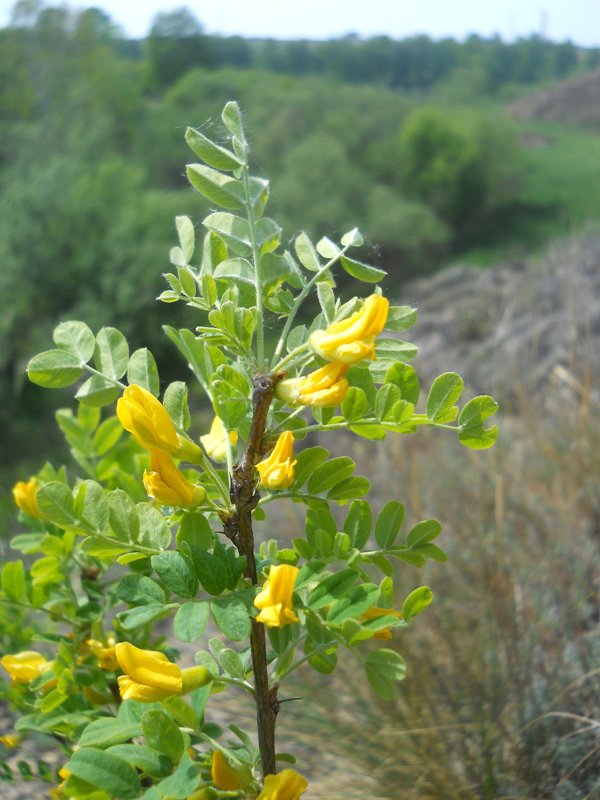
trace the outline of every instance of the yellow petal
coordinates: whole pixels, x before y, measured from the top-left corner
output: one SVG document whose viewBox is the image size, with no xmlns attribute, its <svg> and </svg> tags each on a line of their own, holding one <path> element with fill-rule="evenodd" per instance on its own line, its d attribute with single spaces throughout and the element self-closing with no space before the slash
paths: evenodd
<svg viewBox="0 0 600 800">
<path fill-rule="evenodd" d="M 16 504 L 23 512 L 34 518 L 43 518 L 37 504 L 36 498 L 38 487 L 38 483 L 35 478 L 31 478 L 28 482 L 21 481 L 17 482 L 13 488 L 13 497 Z"/>
<path fill-rule="evenodd" d="M 366 358 L 375 359 L 374 339 L 384 329 L 389 309 L 389 301 L 379 295 L 374 294 L 367 298 L 361 308 L 347 319 L 332 324 L 325 330 L 317 330 L 309 337 L 309 344 L 312 350 L 323 358 L 330 361 L 337 361 L 349 364 L 355 363 Z"/>
<path fill-rule="evenodd" d="M 20 653 L 12 655 L 5 655 L 0 661 L 0 663 L 14 681 L 21 683 L 28 683 L 35 679 L 49 668 L 50 664 L 44 656 L 34 651 L 24 651 Z"/>
<path fill-rule="evenodd" d="M 126 675 L 120 675 L 118 679 L 120 694 L 123 700 L 131 699 L 140 702 L 157 702 L 173 695 L 175 693 L 168 690 L 142 684 L 135 681 Z"/>
<path fill-rule="evenodd" d="M 286 769 L 276 775 L 270 775 L 266 776 L 263 789 L 256 800 L 298 800 L 308 787 L 308 782 L 298 773 L 294 770 L 290 769 Z"/>
<path fill-rule="evenodd" d="M 211 772 L 212 780 L 217 789 L 228 791 L 232 791 L 241 788 L 241 777 L 235 769 L 231 767 L 220 750 L 215 750 L 212 755 Z"/>
<path fill-rule="evenodd" d="M 171 694 L 179 694 L 182 689 L 181 669 L 175 664 L 167 660 L 162 653 L 160 658 L 155 652 L 141 649 L 127 642 L 123 642 L 116 645 L 115 651 L 118 663 L 122 670 L 136 683 L 162 690 Z"/>
</svg>

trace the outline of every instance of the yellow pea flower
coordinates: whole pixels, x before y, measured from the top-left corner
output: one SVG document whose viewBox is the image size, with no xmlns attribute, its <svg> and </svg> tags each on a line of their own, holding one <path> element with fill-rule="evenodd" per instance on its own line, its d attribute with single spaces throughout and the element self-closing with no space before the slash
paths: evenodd
<svg viewBox="0 0 600 800">
<path fill-rule="evenodd" d="M 127 642 L 116 644 L 115 652 L 118 664 L 125 674 L 117 678 L 122 699 L 133 699 L 142 702 L 154 702 L 173 695 L 183 694 L 210 682 L 212 677 L 206 668 L 199 666 L 181 670 L 179 666 L 169 661 L 165 654 L 158 651 L 143 650 Z"/>
<path fill-rule="evenodd" d="M 32 517 L 39 518 L 43 518 L 37 504 L 36 496 L 39 485 L 36 479 L 32 477 L 28 482 L 20 481 L 16 483 L 12 490 L 15 503 L 23 512 Z"/>
<path fill-rule="evenodd" d="M 21 741 L 21 736 L 17 734 L 8 734 L 6 735 L 0 736 L 0 743 L 6 747 L 13 749 L 18 747 Z"/>
<path fill-rule="evenodd" d="M 48 662 L 46 658 L 41 654 L 34 651 L 25 651 L 12 655 L 8 654 L 0 659 L 0 663 L 14 682 L 27 684 L 29 683 L 51 668 L 53 662 Z"/>
<path fill-rule="evenodd" d="M 300 404 L 318 407 L 333 407 L 341 403 L 345 396 L 349 385 L 345 376 L 349 368 L 347 364 L 339 362 L 332 362 L 302 377 L 283 380 L 277 383 L 275 394 L 278 398 L 292 404 Z"/>
<path fill-rule="evenodd" d="M 116 671 L 119 667 L 115 652 L 116 646 L 116 641 L 113 635 L 109 634 L 106 643 L 93 639 L 88 639 L 86 643 L 89 649 L 96 658 L 100 668 L 109 671 Z"/>
<path fill-rule="evenodd" d="M 275 775 L 268 775 L 265 779 L 263 789 L 256 800 L 298 800 L 308 787 L 308 783 L 304 777 L 292 769 L 286 769 Z"/>
<path fill-rule="evenodd" d="M 309 337 L 309 343 L 312 350 L 323 358 L 329 361 L 339 361 L 349 364 L 368 358 L 375 359 L 375 338 L 383 329 L 387 320 L 389 301 L 379 295 L 374 294 L 366 299 L 361 309 L 346 319 L 332 324 L 325 330 L 317 330 Z"/>
<path fill-rule="evenodd" d="M 268 489 L 286 489 L 291 485 L 294 479 L 294 465 L 298 462 L 293 457 L 294 438 L 292 431 L 285 431 L 279 437 L 269 457 L 257 464 L 256 468 L 260 475 L 260 485 Z"/>
<path fill-rule="evenodd" d="M 212 755 L 211 770 L 212 781 L 217 789 L 228 791 L 236 790 L 241 788 L 243 784 L 243 778 L 239 771 L 232 767 L 227 761 L 221 750 L 215 750 Z"/>
<path fill-rule="evenodd" d="M 200 441 L 208 456 L 215 462 L 221 463 L 226 461 L 226 431 L 221 418 L 215 415 L 209 433 L 200 437 Z M 238 435 L 237 431 L 229 431 L 230 444 L 235 445 L 238 440 Z"/>
<path fill-rule="evenodd" d="M 380 618 L 384 616 L 393 616 L 400 619 L 403 617 L 402 613 L 394 609 L 376 607 L 372 607 L 362 614 L 359 619 L 361 621 L 367 621 Z M 387 640 L 392 639 L 392 633 L 389 627 L 377 631 L 372 638 Z"/>
<path fill-rule="evenodd" d="M 197 486 L 188 481 L 174 463 L 169 454 L 161 450 L 151 449 L 151 470 L 145 470 L 143 474 L 143 482 L 148 495 L 164 505 L 185 508 L 191 508 L 202 504 L 206 499 L 206 491 L 203 487 Z"/>
<path fill-rule="evenodd" d="M 157 449 L 163 450 L 171 455 L 194 461 L 199 453 L 199 447 L 178 434 L 168 413 L 160 401 L 144 388 L 136 384 L 132 384 L 124 390 L 122 397 L 118 400 L 116 410 L 118 418 L 123 428 L 132 434 L 140 446 L 148 450 Z"/>
<path fill-rule="evenodd" d="M 268 627 L 282 627 L 299 620 L 292 607 L 292 597 L 294 586 L 299 569 L 294 566 L 285 564 L 270 567 L 269 575 L 261 591 L 254 600 L 254 604 L 260 611 L 255 620 L 263 623 Z"/>
</svg>

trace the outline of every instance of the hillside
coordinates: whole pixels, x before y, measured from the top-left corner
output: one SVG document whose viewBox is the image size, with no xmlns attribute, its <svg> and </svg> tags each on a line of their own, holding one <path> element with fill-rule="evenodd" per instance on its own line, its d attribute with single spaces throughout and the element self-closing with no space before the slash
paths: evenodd
<svg viewBox="0 0 600 800">
<path fill-rule="evenodd" d="M 548 89 L 523 96 L 510 105 L 510 111 L 518 120 L 525 121 L 537 119 L 586 126 L 600 126 L 600 69 L 596 69 L 591 72 L 561 81 Z"/>
</svg>

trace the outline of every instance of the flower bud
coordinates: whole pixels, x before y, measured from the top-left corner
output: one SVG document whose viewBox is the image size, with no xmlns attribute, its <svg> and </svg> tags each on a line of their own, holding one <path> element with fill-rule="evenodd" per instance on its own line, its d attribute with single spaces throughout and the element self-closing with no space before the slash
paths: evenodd
<svg viewBox="0 0 600 800">
<path fill-rule="evenodd" d="M 32 477 L 28 482 L 20 481 L 15 484 L 12 491 L 15 503 L 23 512 L 31 517 L 40 519 L 43 516 L 40 511 L 37 504 L 36 497 L 39 486 L 38 481 Z"/>
<path fill-rule="evenodd" d="M 280 435 L 270 456 L 255 466 L 260 475 L 260 485 L 270 490 L 285 489 L 291 485 L 294 479 L 294 465 L 297 463 L 293 451 L 294 438 L 291 431 L 285 431 Z"/>
<path fill-rule="evenodd" d="M 281 627 L 300 620 L 293 610 L 292 597 L 294 586 L 299 569 L 295 566 L 285 565 L 271 566 L 268 578 L 261 591 L 254 600 L 254 606 L 260 610 L 256 620 L 263 623 L 268 627 Z"/>
<path fill-rule="evenodd" d="M 185 508 L 195 507 L 202 504 L 206 499 L 206 491 L 203 487 L 197 486 L 188 481 L 174 463 L 168 453 L 155 449 L 150 450 L 151 458 L 151 471 L 145 470 L 143 476 L 143 482 L 149 496 L 155 499 L 163 505 Z"/>
<path fill-rule="evenodd" d="M 210 432 L 199 439 L 208 456 L 214 461 L 220 463 L 225 462 L 227 457 L 226 436 L 226 431 L 222 421 L 218 416 L 215 416 L 211 426 Z M 237 431 L 229 431 L 229 438 L 232 445 L 236 444 L 238 439 L 238 435 Z"/>
</svg>

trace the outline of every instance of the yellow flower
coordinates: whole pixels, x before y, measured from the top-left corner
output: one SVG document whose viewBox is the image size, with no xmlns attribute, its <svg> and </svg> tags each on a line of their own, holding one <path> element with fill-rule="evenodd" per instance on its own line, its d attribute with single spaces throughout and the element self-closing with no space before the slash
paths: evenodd
<svg viewBox="0 0 600 800">
<path fill-rule="evenodd" d="M 292 769 L 286 769 L 276 775 L 268 775 L 265 779 L 263 789 L 256 800 L 298 800 L 308 787 L 308 782 L 298 773 Z"/>
<path fill-rule="evenodd" d="M 92 653 L 97 659 L 98 665 L 101 669 L 115 672 L 119 666 L 116 656 L 115 649 L 115 639 L 113 635 L 109 634 L 106 644 L 98 640 L 92 639 L 88 639 L 86 643 Z"/>
<path fill-rule="evenodd" d="M 337 405 L 344 399 L 349 385 L 345 375 L 349 368 L 345 363 L 333 362 L 303 377 L 288 379 L 278 382 L 275 393 L 278 398 L 292 404 L 300 404 L 318 407 L 333 407 Z"/>
<path fill-rule="evenodd" d="M 145 470 L 143 474 L 143 482 L 149 496 L 157 500 L 163 505 L 185 508 L 191 508 L 202 504 L 206 498 L 206 490 L 202 487 L 194 485 L 188 481 L 174 463 L 169 454 L 161 450 L 151 449 L 151 471 Z"/>
<path fill-rule="evenodd" d="M 199 447 L 178 434 L 168 413 L 160 401 L 144 388 L 136 384 L 132 384 L 124 390 L 123 395 L 118 401 L 116 409 L 119 420 L 124 429 L 132 434 L 140 446 L 148 450 L 156 448 L 188 460 L 196 460 L 199 451 Z"/>
<path fill-rule="evenodd" d="M 270 456 L 255 466 L 260 475 L 260 485 L 268 489 L 286 489 L 291 485 L 294 479 L 294 466 L 298 461 L 293 458 L 294 454 L 293 450 L 294 438 L 291 431 L 285 431 L 280 435 Z"/>
<path fill-rule="evenodd" d="M 366 299 L 361 309 L 346 319 L 332 324 L 325 330 L 317 330 L 309 337 L 309 344 L 313 351 L 328 361 L 339 361 L 349 364 L 368 358 L 375 359 L 375 338 L 384 328 L 387 318 L 389 306 L 389 300 L 374 294 Z"/>
<path fill-rule="evenodd" d="M 17 748 L 21 741 L 21 736 L 17 734 L 9 734 L 0 736 L 0 743 L 8 748 Z"/>
<path fill-rule="evenodd" d="M 29 683 L 51 668 L 53 662 L 48 662 L 46 658 L 39 653 L 32 651 L 24 651 L 13 655 L 5 655 L 0 661 L 1 664 L 14 682 L 27 684 Z"/>
<path fill-rule="evenodd" d="M 179 666 L 169 661 L 164 653 L 140 649 L 129 643 L 123 642 L 116 645 L 115 651 L 118 664 L 125 674 L 117 678 L 122 699 L 132 699 L 142 702 L 154 702 L 170 696 L 185 693 L 210 682 L 212 677 L 206 668 L 199 666 L 181 670 Z"/>
<path fill-rule="evenodd" d="M 384 616 L 393 616 L 400 619 L 403 617 L 402 613 L 394 609 L 376 607 L 372 607 L 362 614 L 359 619 L 361 621 L 367 621 L 380 618 Z M 388 627 L 377 631 L 373 638 L 385 640 L 388 640 L 392 638 L 392 634 L 391 629 Z"/>
<path fill-rule="evenodd" d="M 32 477 L 28 482 L 20 481 L 16 483 L 12 490 L 15 503 L 23 512 L 32 517 L 39 518 L 43 518 L 37 504 L 36 497 L 38 487 L 38 483 L 36 479 Z"/>
<path fill-rule="evenodd" d="M 209 433 L 200 437 L 200 441 L 207 454 L 213 461 L 221 463 L 226 461 L 226 432 L 222 420 L 217 416 L 215 416 Z M 237 431 L 229 431 L 230 444 L 235 445 L 238 439 L 238 435 Z"/>
<path fill-rule="evenodd" d="M 299 620 L 292 607 L 292 597 L 295 581 L 299 570 L 296 566 L 285 565 L 271 566 L 268 578 L 261 591 L 254 600 L 254 605 L 261 611 L 255 619 L 270 627 L 282 627 Z"/>
<path fill-rule="evenodd" d="M 239 771 L 230 766 L 222 752 L 219 750 L 215 750 L 212 755 L 211 772 L 213 782 L 216 788 L 225 791 L 233 791 L 241 788 L 243 784 L 243 778 Z"/>
</svg>

